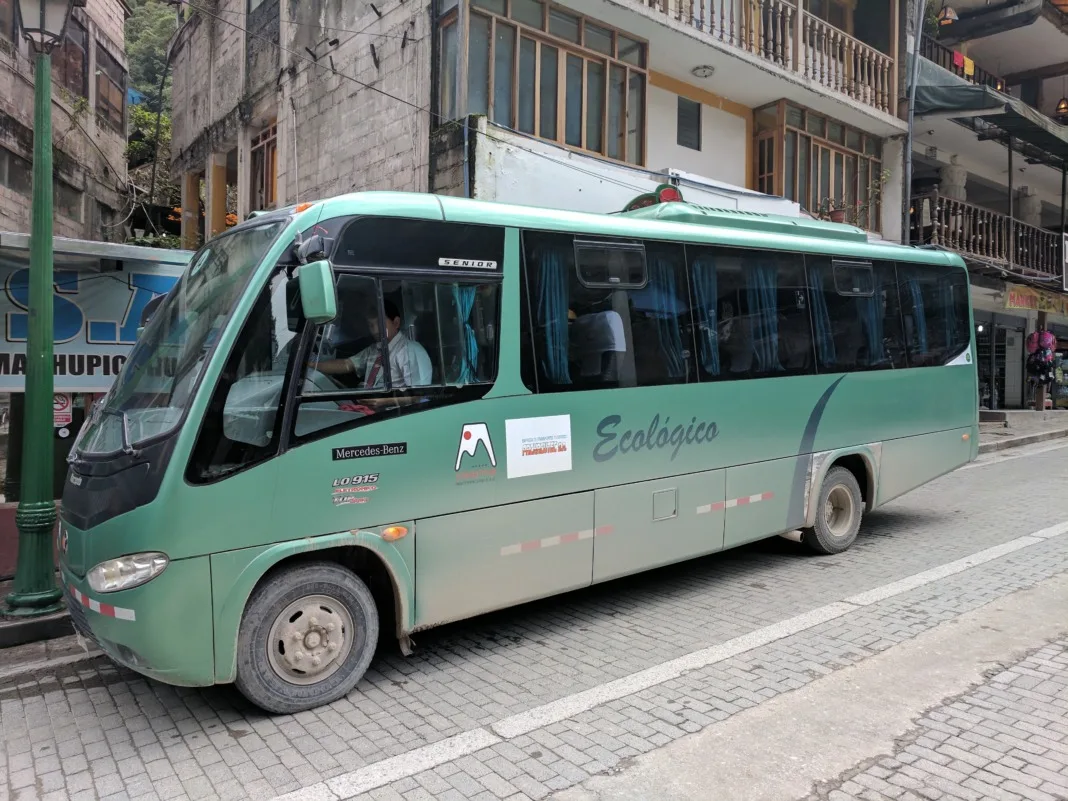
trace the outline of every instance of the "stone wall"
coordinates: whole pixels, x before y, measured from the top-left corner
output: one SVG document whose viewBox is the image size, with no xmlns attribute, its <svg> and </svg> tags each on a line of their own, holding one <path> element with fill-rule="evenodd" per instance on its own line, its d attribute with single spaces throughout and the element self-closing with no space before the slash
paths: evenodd
<svg viewBox="0 0 1068 801">
<path fill-rule="evenodd" d="M 97 43 L 125 68 L 124 35 L 125 7 L 119 0 L 89 0 L 87 7 L 72 12 L 87 30 L 86 84 L 87 98 L 76 97 L 53 82 L 53 105 L 52 109 L 54 174 L 76 201 L 77 214 L 70 216 L 57 206 L 54 222 L 55 235 L 77 238 L 121 241 L 123 234 L 120 223 L 125 212 L 126 195 L 125 134 L 97 121 L 95 114 Z M 34 68 L 25 42 L 13 43 L 3 40 L 0 45 L 0 146 L 6 153 L 0 155 L 27 165 L 32 162 L 33 142 Z M 0 231 L 28 232 L 30 227 L 31 192 L 27 185 L 0 186 Z"/>
<path fill-rule="evenodd" d="M 289 144 L 279 158 L 286 201 L 303 200 L 368 189 L 425 191 L 428 187 L 431 26 L 429 9 L 410 0 L 384 0 L 374 5 L 344 3 L 339 0 L 324 0 L 313 5 L 292 0 L 283 0 L 282 36 L 287 50 L 283 55 L 288 72 L 282 81 L 286 99 L 280 106 L 280 128 Z M 297 144 L 295 156 L 291 141 L 295 134 Z"/>
</svg>

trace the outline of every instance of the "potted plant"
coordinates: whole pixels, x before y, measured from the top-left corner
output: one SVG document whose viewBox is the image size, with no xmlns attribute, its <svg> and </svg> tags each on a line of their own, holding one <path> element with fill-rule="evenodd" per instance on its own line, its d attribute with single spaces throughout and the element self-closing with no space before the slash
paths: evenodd
<svg viewBox="0 0 1068 801">
<path fill-rule="evenodd" d="M 846 207 L 843 200 L 827 197 L 821 201 L 818 211 L 818 215 L 820 219 L 826 219 L 836 223 L 841 223 L 845 222 L 846 216 Z"/>
</svg>

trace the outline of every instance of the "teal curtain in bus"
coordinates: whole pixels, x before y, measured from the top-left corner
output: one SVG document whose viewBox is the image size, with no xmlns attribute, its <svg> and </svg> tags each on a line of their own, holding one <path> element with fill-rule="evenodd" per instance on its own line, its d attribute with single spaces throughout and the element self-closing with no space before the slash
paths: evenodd
<svg viewBox="0 0 1068 801">
<path fill-rule="evenodd" d="M 699 330 L 699 351 L 702 368 L 709 375 L 718 376 L 720 372 L 720 356 L 719 352 L 717 308 L 718 304 L 718 281 L 714 262 L 709 258 L 701 258 L 694 261 L 692 265 L 693 289 L 696 302 Z"/>
<path fill-rule="evenodd" d="M 868 365 L 876 365 L 886 361 L 886 356 L 884 338 L 884 323 L 882 290 L 883 286 L 882 277 L 877 273 L 873 275 L 874 291 L 872 297 L 857 297 L 857 309 L 859 318 L 866 335 L 868 356 Z"/>
<path fill-rule="evenodd" d="M 836 352 L 831 321 L 825 294 L 825 281 L 827 272 L 821 266 L 809 266 L 810 286 L 816 289 L 811 293 L 813 306 L 813 316 L 819 360 L 822 367 L 833 367 L 836 363 Z"/>
<path fill-rule="evenodd" d="M 922 290 L 920 283 L 916 278 L 908 279 L 907 285 L 909 290 L 913 311 L 913 322 L 915 339 L 919 354 L 928 354 L 928 343 L 924 304 Z"/>
<path fill-rule="evenodd" d="M 660 349 L 663 355 L 667 372 L 670 378 L 676 379 L 684 376 L 686 372 L 679 319 L 678 299 L 674 268 L 669 260 L 658 256 L 651 260 L 649 266 L 649 283 L 652 290 L 652 311 L 654 316 Z"/>
<path fill-rule="evenodd" d="M 746 271 L 748 315 L 757 372 L 772 372 L 782 370 L 778 357 L 777 272 L 775 264 L 754 264 Z"/>
<path fill-rule="evenodd" d="M 462 325 L 461 336 L 464 357 L 456 381 L 461 384 L 467 384 L 473 382 L 477 371 L 478 343 L 470 321 L 476 294 L 476 286 L 462 286 L 453 284 L 452 289 L 452 300 L 455 305 Z"/>
<path fill-rule="evenodd" d="M 946 347 L 950 347 L 955 341 L 956 319 L 956 308 L 954 302 L 953 284 L 950 280 L 943 278 L 939 280 L 939 303 L 942 311 L 944 330 L 944 340 Z"/>
<path fill-rule="evenodd" d="M 535 327 L 544 333 L 544 351 L 540 358 L 543 375 L 554 384 L 570 384 L 568 339 L 569 281 L 567 254 L 559 248 L 543 247 L 538 250 L 536 256 L 538 281 L 536 291 Z"/>
</svg>

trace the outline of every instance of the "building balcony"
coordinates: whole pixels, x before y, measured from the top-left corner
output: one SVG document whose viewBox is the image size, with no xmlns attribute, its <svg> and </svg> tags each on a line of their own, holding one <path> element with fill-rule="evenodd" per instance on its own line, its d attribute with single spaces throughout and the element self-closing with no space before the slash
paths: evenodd
<svg viewBox="0 0 1068 801">
<path fill-rule="evenodd" d="M 871 45 L 831 24 L 805 8 L 806 3 L 797 3 L 786 0 L 631 0 L 669 19 L 690 28 L 707 41 L 742 51 L 826 89 L 887 114 L 896 116 L 896 82 L 895 59 Z M 894 37 L 890 36 L 887 49 L 892 50 Z"/>
<path fill-rule="evenodd" d="M 1061 279 L 1063 262 L 1061 234 L 1021 222 L 1010 217 L 971 203 L 957 200 L 933 192 L 913 197 L 910 226 L 913 243 L 931 245 L 956 251 L 965 258 L 990 267 L 1000 268 L 1037 279 Z"/>
</svg>

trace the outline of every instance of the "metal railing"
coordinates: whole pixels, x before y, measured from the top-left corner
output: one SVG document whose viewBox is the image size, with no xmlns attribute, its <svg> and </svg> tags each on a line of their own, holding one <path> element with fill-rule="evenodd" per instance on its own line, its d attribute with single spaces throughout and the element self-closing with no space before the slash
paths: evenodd
<svg viewBox="0 0 1068 801">
<path fill-rule="evenodd" d="M 814 81 L 820 85 L 889 114 L 896 113 L 896 94 L 893 90 L 894 59 L 807 12 L 800 11 L 797 3 L 790 0 L 641 0 L 650 8 L 706 34 L 709 38 L 741 49 Z"/>
<path fill-rule="evenodd" d="M 1012 219 L 1007 216 L 973 204 L 931 193 L 913 197 L 910 230 L 913 244 L 930 244 L 945 247 L 963 255 L 985 259 L 1021 272 L 1045 276 L 1061 276 L 1061 236 L 1056 233 Z"/>
<path fill-rule="evenodd" d="M 962 59 L 957 58 L 958 54 L 928 36 L 924 35 L 921 40 L 921 55 L 941 67 L 972 83 L 989 86 L 1000 91 L 1005 89 L 1004 79 L 975 65 L 973 75 L 967 75 Z"/>
</svg>

